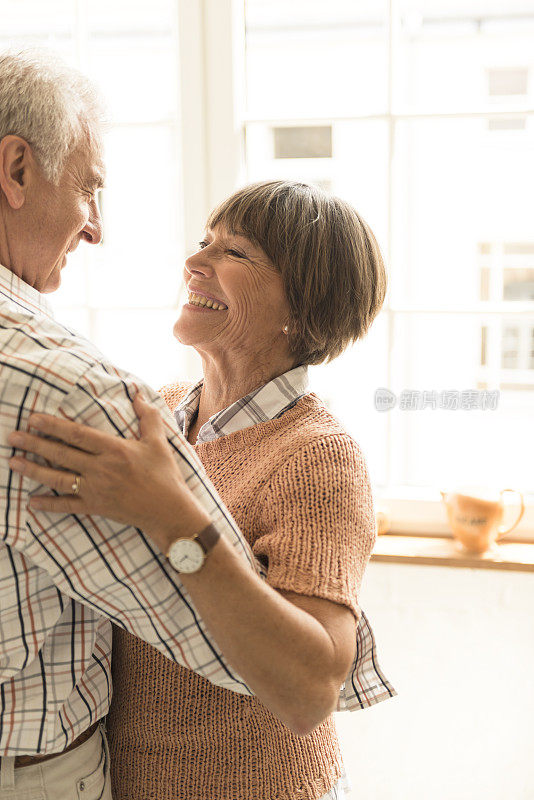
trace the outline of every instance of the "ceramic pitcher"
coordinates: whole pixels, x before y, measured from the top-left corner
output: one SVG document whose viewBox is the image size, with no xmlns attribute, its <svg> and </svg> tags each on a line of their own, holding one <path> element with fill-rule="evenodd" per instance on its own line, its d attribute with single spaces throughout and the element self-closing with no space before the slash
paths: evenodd
<svg viewBox="0 0 534 800">
<path fill-rule="evenodd" d="M 493 547 L 503 536 L 515 528 L 522 518 L 524 511 L 524 500 L 521 492 L 511 489 L 505 489 L 498 492 L 498 497 L 491 499 L 456 492 L 452 493 L 441 491 L 442 499 L 445 504 L 450 527 L 454 536 L 468 552 L 481 554 Z M 520 508 L 515 520 L 509 527 L 501 525 L 504 513 L 503 495 L 507 493 L 511 493 L 517 496 Z"/>
</svg>

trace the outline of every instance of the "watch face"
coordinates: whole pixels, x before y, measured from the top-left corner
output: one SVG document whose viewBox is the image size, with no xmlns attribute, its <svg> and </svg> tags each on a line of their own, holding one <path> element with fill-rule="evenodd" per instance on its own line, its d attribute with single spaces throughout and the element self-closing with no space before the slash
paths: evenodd
<svg viewBox="0 0 534 800">
<path fill-rule="evenodd" d="M 205 558 L 205 554 L 201 545 L 196 540 L 184 538 L 174 542 L 169 550 L 168 557 L 170 562 L 174 569 L 181 573 L 193 573 L 199 570 L 203 563 Z"/>
</svg>

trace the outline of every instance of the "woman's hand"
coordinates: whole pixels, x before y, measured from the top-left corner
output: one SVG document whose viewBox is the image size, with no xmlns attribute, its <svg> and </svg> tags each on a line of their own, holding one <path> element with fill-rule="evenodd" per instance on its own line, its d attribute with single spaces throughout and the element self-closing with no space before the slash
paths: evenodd
<svg viewBox="0 0 534 800">
<path fill-rule="evenodd" d="M 61 469 L 40 465 L 23 457 L 15 457 L 9 460 L 11 469 L 59 492 L 59 496 L 31 496 L 30 509 L 63 513 L 101 515 L 145 530 L 165 553 L 173 540 L 181 536 L 193 536 L 210 522 L 210 518 L 200 506 L 186 485 L 167 440 L 159 412 L 138 394 L 132 402 L 139 420 L 140 439 L 123 439 L 79 424 L 42 414 L 32 415 L 29 420 L 30 427 L 59 441 L 55 441 L 20 431 L 11 433 L 7 441 L 15 448 L 41 456 L 48 462 Z M 72 494 L 76 476 L 80 476 L 78 494 Z"/>
</svg>

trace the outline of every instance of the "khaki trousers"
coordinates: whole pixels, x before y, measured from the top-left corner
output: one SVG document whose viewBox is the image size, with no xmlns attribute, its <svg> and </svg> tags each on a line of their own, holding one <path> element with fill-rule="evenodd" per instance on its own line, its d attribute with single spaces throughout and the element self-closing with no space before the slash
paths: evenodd
<svg viewBox="0 0 534 800">
<path fill-rule="evenodd" d="M 86 741 L 74 749 L 37 765 L 14 768 L 14 757 L 0 757 L 0 800 L 112 800 L 109 753 L 104 726 L 102 722 L 93 735 Z"/>
</svg>

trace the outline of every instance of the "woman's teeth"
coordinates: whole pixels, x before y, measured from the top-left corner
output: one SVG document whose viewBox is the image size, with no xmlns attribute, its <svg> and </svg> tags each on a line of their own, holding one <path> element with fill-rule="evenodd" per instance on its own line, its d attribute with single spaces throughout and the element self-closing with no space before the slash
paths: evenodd
<svg viewBox="0 0 534 800">
<path fill-rule="evenodd" d="M 200 295 L 193 293 L 189 293 L 189 303 L 193 305 L 206 307 L 215 310 L 226 310 L 227 306 L 224 305 Z"/>
</svg>

